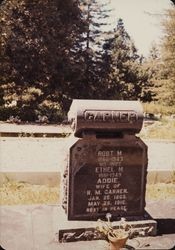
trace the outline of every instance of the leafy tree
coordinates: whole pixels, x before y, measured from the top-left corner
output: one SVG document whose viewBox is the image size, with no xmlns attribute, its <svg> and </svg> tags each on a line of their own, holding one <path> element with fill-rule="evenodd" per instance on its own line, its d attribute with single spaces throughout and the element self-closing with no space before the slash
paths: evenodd
<svg viewBox="0 0 175 250">
<path fill-rule="evenodd" d="M 78 59 L 78 55 L 81 51 L 81 47 L 80 40 L 85 29 L 85 25 L 77 1 L 69 0 L 62 1 L 60 0 L 40 0 L 32 2 L 28 0 L 13 0 L 2 3 L 0 9 L 0 27 L 1 41 L 0 57 L 1 65 L 0 63 L 1 88 L 4 93 L 3 100 L 8 103 L 15 99 L 17 102 L 17 106 L 21 109 L 21 114 L 28 113 L 28 118 L 32 119 L 36 116 L 35 109 L 40 110 L 47 106 L 66 109 L 67 107 L 70 94 L 76 86 L 71 86 L 71 77 L 78 75 L 80 67 L 77 63 Z"/>
</svg>

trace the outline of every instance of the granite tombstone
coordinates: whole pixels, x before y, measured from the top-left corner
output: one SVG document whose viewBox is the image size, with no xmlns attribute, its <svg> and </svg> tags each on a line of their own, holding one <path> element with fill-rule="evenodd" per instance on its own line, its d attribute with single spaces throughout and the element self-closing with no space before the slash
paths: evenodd
<svg viewBox="0 0 175 250">
<path fill-rule="evenodd" d="M 99 218 L 104 218 L 107 213 L 111 213 L 113 218 L 117 218 L 135 216 L 141 216 L 144 214 L 145 200 L 146 177 L 147 171 L 147 147 L 142 140 L 134 135 L 142 129 L 143 115 L 142 108 L 139 102 L 135 101 L 114 101 L 74 100 L 70 109 L 69 116 L 72 121 L 75 136 L 80 138 L 70 149 L 69 157 L 68 176 L 67 208 L 68 212 L 68 220 L 96 220 Z"/>
</svg>

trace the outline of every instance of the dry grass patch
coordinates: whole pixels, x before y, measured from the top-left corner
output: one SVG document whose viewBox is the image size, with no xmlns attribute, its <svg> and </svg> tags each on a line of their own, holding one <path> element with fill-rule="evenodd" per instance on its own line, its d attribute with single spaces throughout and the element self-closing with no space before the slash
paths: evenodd
<svg viewBox="0 0 175 250">
<path fill-rule="evenodd" d="M 157 121 L 152 124 L 153 125 L 149 125 L 145 127 L 144 127 L 139 135 L 141 137 L 144 139 L 162 139 L 175 140 L 175 120 L 166 120 L 164 121 Z"/>
<path fill-rule="evenodd" d="M 0 205 L 13 205 L 34 204 L 55 204 L 59 202 L 59 187 L 51 187 L 44 185 L 32 185 L 27 183 L 11 181 L 9 181 L 5 183 L 0 188 Z"/>
<path fill-rule="evenodd" d="M 162 200 L 171 199 L 175 199 L 175 184 L 173 183 L 166 184 L 162 183 L 159 183 L 155 184 L 147 184 L 146 191 L 146 199 L 149 200 Z"/>
</svg>

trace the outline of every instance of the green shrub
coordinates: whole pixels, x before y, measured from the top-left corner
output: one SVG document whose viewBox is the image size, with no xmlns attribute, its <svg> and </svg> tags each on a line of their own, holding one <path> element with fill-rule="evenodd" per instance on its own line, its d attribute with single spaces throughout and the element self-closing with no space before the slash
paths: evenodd
<svg viewBox="0 0 175 250">
<path fill-rule="evenodd" d="M 36 111 L 37 115 L 37 119 L 40 116 L 46 116 L 49 122 L 52 123 L 59 123 L 63 121 L 64 117 L 65 114 L 61 111 L 62 110 L 56 107 L 43 105 L 40 105 Z"/>
<path fill-rule="evenodd" d="M 9 118 L 13 116 L 14 118 L 17 117 L 23 122 L 27 122 L 25 121 L 32 122 L 37 122 L 35 121 L 39 120 L 39 116 L 46 116 L 49 123 L 59 123 L 63 121 L 66 115 L 59 109 L 57 108 L 42 106 L 43 107 L 40 106 L 36 108 L 28 106 L 23 106 L 22 108 L 16 107 L 18 106 L 12 107 L 10 107 L 0 106 L 0 121 L 5 121 L 9 120 Z"/>
<path fill-rule="evenodd" d="M 9 119 L 11 115 L 12 116 L 14 117 L 19 116 L 18 108 L 16 107 L 10 107 L 0 106 L 0 119 L 1 121 L 5 121 Z"/>
</svg>

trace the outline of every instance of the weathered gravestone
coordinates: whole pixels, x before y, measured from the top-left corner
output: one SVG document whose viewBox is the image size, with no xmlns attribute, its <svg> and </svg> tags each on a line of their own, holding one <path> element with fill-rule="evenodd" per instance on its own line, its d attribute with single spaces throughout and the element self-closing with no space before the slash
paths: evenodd
<svg viewBox="0 0 175 250">
<path fill-rule="evenodd" d="M 71 121 L 74 128 L 74 135 L 79 138 L 70 148 L 69 157 L 69 162 L 67 171 L 66 194 L 66 208 L 68 220 L 81 221 L 85 220 L 92 221 L 96 221 L 100 218 L 104 219 L 107 213 L 111 213 L 113 221 L 124 217 L 133 221 L 136 218 L 146 218 L 145 213 L 145 197 L 147 166 L 147 147 L 141 139 L 135 136 L 142 129 L 143 117 L 142 105 L 136 101 L 116 101 L 94 100 L 73 100 L 68 116 Z"/>
<path fill-rule="evenodd" d="M 147 166 L 147 147 L 141 140 L 134 135 L 141 130 L 143 119 L 143 114 L 141 104 L 135 101 L 102 101 L 80 100 L 74 100 L 71 107 L 69 115 L 73 119 L 75 132 L 75 136 L 82 137 L 70 148 L 70 153 L 68 173 L 69 177 L 68 188 L 68 220 L 96 220 L 99 218 L 105 217 L 106 213 L 111 213 L 113 218 L 120 217 L 135 216 L 144 214 L 145 200 L 145 193 Z"/>
</svg>

